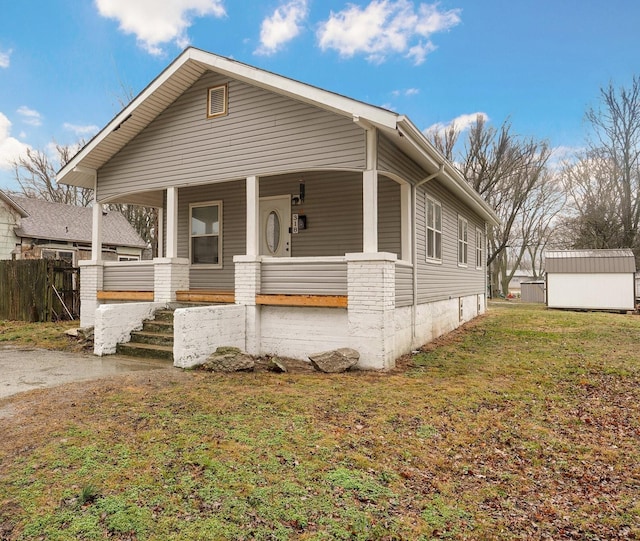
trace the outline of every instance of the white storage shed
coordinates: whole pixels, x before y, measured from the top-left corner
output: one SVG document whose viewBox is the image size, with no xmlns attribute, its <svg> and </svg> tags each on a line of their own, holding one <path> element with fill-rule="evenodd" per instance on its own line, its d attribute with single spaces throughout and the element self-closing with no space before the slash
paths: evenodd
<svg viewBox="0 0 640 541">
<path fill-rule="evenodd" d="M 633 310 L 635 306 L 635 273 L 636 269 L 634 253 L 629 249 L 604 249 L 602 250 L 580 250 L 546 251 L 545 256 L 547 306 L 551 308 L 606 310 Z"/>
</svg>

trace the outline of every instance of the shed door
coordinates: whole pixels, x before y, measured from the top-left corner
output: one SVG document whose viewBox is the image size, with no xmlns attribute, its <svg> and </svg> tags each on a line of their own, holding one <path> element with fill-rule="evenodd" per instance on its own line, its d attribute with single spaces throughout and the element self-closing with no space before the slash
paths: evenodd
<svg viewBox="0 0 640 541">
<path fill-rule="evenodd" d="M 291 217 L 291 195 L 260 198 L 260 254 L 263 255 L 281 257 L 291 257 L 291 235 L 290 231 Z"/>
</svg>

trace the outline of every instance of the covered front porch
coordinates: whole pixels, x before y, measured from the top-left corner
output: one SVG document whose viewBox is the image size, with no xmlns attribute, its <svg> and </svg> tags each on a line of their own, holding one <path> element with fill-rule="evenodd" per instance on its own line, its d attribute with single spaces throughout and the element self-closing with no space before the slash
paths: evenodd
<svg viewBox="0 0 640 541">
<path fill-rule="evenodd" d="M 127 341 L 127 334 L 155 309 L 171 303 L 200 303 L 191 307 L 177 309 L 174 354 L 175 364 L 188 367 L 202 361 L 219 345 L 235 345 L 252 354 L 277 354 L 306 359 L 307 355 L 316 351 L 349 346 L 361 351 L 363 368 L 388 368 L 401 352 L 395 345 L 394 309 L 414 303 L 413 287 L 411 185 L 380 176 L 375 171 L 355 172 L 306 172 L 262 178 L 254 176 L 238 181 L 198 187 L 168 188 L 162 195 L 163 207 L 158 209 L 161 222 L 158 257 L 146 262 L 107 262 L 99 260 L 101 204 L 94 205 L 94 259 L 82 264 L 82 326 L 96 326 L 96 354 L 114 353 L 114 341 Z M 205 266 L 194 263 L 194 247 L 187 223 L 201 200 L 222 201 L 218 233 L 222 236 L 219 260 Z M 291 213 L 269 210 L 270 203 L 285 191 Z M 308 229 L 295 231 L 295 214 L 306 216 Z M 237 332 L 238 321 L 243 320 L 241 338 Z M 227 319 L 234 328 L 225 330 Z M 281 231 L 276 240 L 274 228 Z"/>
</svg>

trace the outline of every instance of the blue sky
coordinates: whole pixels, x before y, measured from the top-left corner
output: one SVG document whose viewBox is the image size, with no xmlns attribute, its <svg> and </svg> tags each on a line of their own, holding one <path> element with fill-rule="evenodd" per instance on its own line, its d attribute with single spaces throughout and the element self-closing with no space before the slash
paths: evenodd
<svg viewBox="0 0 640 541">
<path fill-rule="evenodd" d="M 515 133 L 547 140 L 558 150 L 580 148 L 585 138 L 584 112 L 588 106 L 597 104 L 599 89 L 612 81 L 616 86 L 629 84 L 634 74 L 640 74 L 640 2 L 633 0 L 442 0 L 438 3 L 403 0 L 243 0 L 0 0 L 0 189 L 17 189 L 8 163 L 28 147 L 46 151 L 53 141 L 65 145 L 89 138 L 117 114 L 128 91 L 137 94 L 188 45 L 193 46 L 408 115 L 421 130 L 456 121 L 461 128 L 479 112 L 498 126 L 509 116 Z"/>
</svg>

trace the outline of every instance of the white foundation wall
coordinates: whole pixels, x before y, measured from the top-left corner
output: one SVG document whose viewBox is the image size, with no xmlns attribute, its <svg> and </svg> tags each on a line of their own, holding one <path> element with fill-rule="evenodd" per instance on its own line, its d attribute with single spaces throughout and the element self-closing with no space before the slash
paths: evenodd
<svg viewBox="0 0 640 541">
<path fill-rule="evenodd" d="M 165 303 L 129 303 L 125 304 L 118 304 L 100 305 L 95 311 L 94 334 L 94 354 L 100 356 L 116 353 L 116 344 L 129 342 L 131 338 L 131 332 L 142 329 L 144 319 L 152 318 L 155 311 L 165 307 Z"/>
<path fill-rule="evenodd" d="M 595 273 L 571 274 L 549 273 L 547 277 L 547 307 L 554 308 L 595 309 L 610 310 L 631 310 L 635 309 L 634 286 L 634 274 L 628 273 Z"/>
<path fill-rule="evenodd" d="M 471 295 L 469 296 L 439 301 L 413 306 L 403 307 L 395 309 L 395 357 L 397 358 L 429 342 L 442 335 L 452 331 L 464 323 L 486 312 L 486 299 L 484 295 Z M 460 310 L 462 304 L 462 319 Z M 415 332 L 411 329 L 415 325 Z"/>
<path fill-rule="evenodd" d="M 246 336 L 245 329 L 246 307 L 241 305 L 216 305 L 193 308 L 176 309 L 174 313 L 174 367 L 189 368 L 205 362 L 211 353 L 221 346 L 228 346 L 237 347 L 242 350 L 246 350 Z"/>
<path fill-rule="evenodd" d="M 357 349 L 349 340 L 347 310 L 338 308 L 293 307 L 276 306 L 260 306 L 260 354 L 270 354 L 294 358 L 307 361 L 310 354 L 343 347 L 353 347 Z"/>
</svg>

